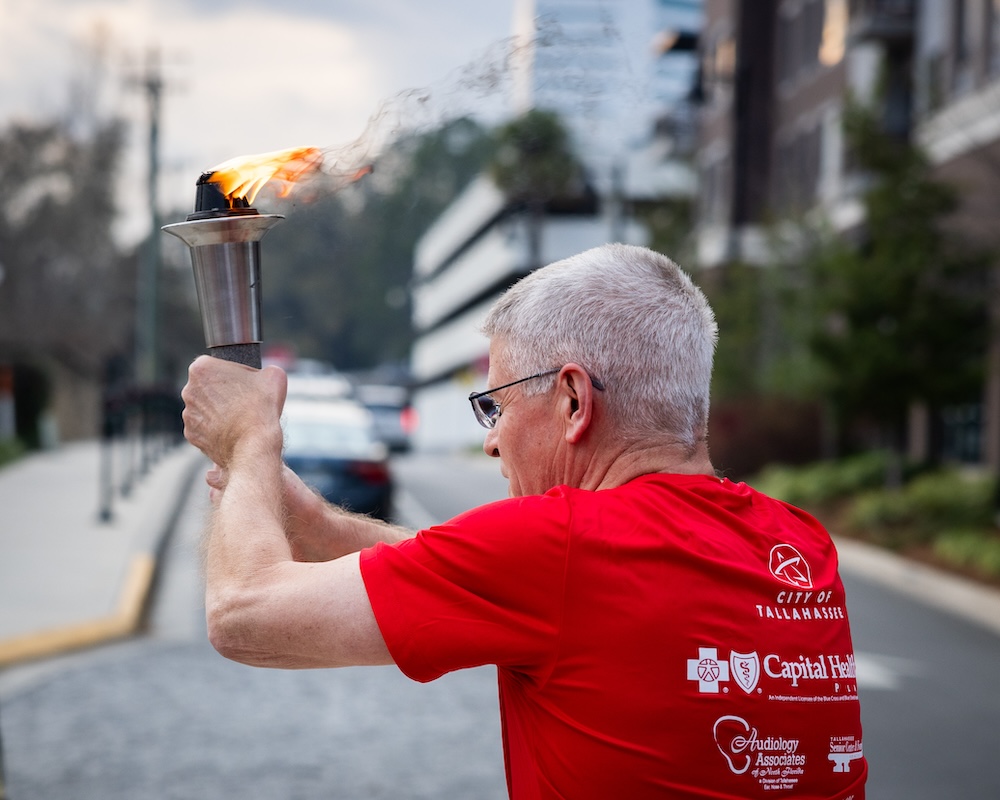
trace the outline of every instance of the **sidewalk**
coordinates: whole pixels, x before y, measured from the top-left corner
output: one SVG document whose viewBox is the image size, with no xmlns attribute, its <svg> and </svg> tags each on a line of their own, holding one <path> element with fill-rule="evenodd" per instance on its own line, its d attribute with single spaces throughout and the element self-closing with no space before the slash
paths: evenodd
<svg viewBox="0 0 1000 800">
<path fill-rule="evenodd" d="M 56 449 L 33 454 L 0 469 L 0 667 L 88 646 L 132 634 L 141 625 L 147 596 L 154 580 L 158 549 L 193 481 L 205 465 L 205 457 L 185 442 L 166 450 L 133 483 L 127 497 L 114 493 L 109 521 L 102 521 L 100 492 L 101 450 L 98 440 L 63 445 Z"/>
</svg>

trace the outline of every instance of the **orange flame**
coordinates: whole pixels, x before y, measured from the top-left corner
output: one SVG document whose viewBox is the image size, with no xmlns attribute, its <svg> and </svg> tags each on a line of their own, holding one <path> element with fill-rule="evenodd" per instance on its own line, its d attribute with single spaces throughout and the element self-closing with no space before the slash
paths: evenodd
<svg viewBox="0 0 1000 800">
<path fill-rule="evenodd" d="M 273 180 L 284 184 L 278 193 L 280 197 L 288 196 L 293 184 L 319 171 L 323 163 L 323 155 L 320 149 L 315 147 L 297 147 L 262 154 L 238 157 L 230 159 L 211 170 L 211 182 L 218 184 L 224 195 L 230 200 L 245 198 L 251 205 L 263 185 Z"/>
</svg>

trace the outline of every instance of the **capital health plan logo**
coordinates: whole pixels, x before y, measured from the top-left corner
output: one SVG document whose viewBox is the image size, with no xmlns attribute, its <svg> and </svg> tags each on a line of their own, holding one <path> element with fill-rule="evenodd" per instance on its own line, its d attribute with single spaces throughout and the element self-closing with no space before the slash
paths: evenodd
<svg viewBox="0 0 1000 800">
<path fill-rule="evenodd" d="M 730 683 L 734 683 L 745 693 L 749 695 L 757 691 L 762 676 L 781 681 L 790 689 L 797 689 L 813 682 L 823 681 L 830 691 L 837 693 L 856 690 L 856 665 L 853 653 L 837 654 L 798 655 L 794 658 L 784 658 L 776 653 L 768 653 L 762 657 L 755 651 L 748 652 L 730 651 L 728 658 L 720 658 L 718 647 L 701 646 L 696 658 L 687 658 L 686 675 L 688 681 L 696 682 L 700 694 L 728 693 Z"/>
</svg>

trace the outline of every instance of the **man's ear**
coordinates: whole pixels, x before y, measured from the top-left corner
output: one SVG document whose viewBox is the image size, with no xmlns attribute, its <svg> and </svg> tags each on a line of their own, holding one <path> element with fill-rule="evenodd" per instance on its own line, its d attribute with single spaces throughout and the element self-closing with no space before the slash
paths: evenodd
<svg viewBox="0 0 1000 800">
<path fill-rule="evenodd" d="M 594 389 L 588 373 L 579 364 L 569 363 L 562 368 L 558 377 L 557 387 L 564 426 L 566 441 L 574 444 L 580 441 L 593 422 L 594 400 Z"/>
</svg>

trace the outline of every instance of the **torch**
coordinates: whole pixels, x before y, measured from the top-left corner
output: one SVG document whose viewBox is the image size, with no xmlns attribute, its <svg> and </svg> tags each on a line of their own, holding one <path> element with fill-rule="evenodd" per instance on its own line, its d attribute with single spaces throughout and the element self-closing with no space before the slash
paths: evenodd
<svg viewBox="0 0 1000 800">
<path fill-rule="evenodd" d="M 180 238 L 190 249 L 197 293 L 206 345 L 211 355 L 260 369 L 261 365 L 261 240 L 270 229 L 284 218 L 280 215 L 259 213 L 251 204 L 260 188 L 272 178 L 291 183 L 303 174 L 318 168 L 322 157 L 316 148 L 296 148 L 276 153 L 234 159 L 202 174 L 196 184 L 195 211 L 183 222 L 164 226 L 162 230 Z"/>
</svg>

